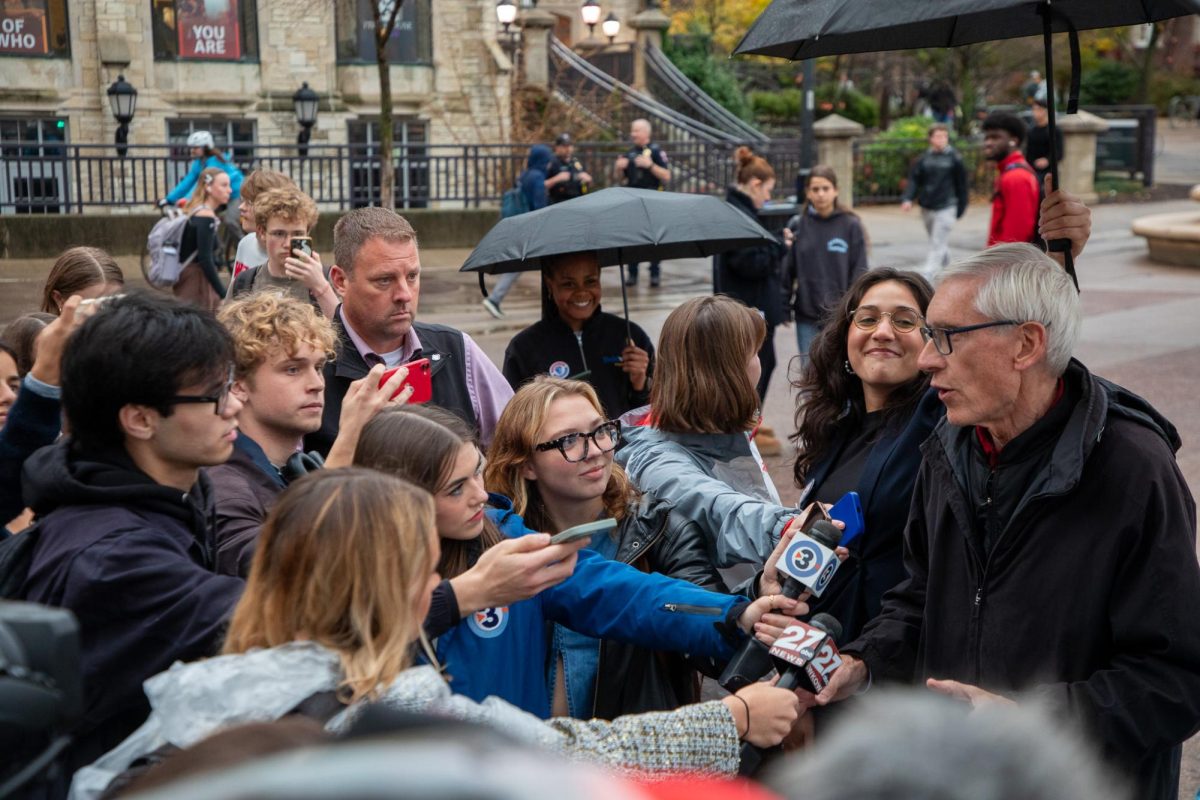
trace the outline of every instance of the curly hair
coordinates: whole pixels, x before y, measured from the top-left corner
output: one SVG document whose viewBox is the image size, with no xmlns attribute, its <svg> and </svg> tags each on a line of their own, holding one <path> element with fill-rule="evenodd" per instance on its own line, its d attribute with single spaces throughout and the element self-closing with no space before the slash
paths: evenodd
<svg viewBox="0 0 1200 800">
<path fill-rule="evenodd" d="M 843 418 L 849 413 L 849 422 L 862 420 L 866 412 L 861 378 L 845 369 L 848 358 L 847 344 L 852 314 L 868 291 L 877 284 L 892 281 L 902 284 L 913 293 L 923 316 L 934 293 L 928 282 L 918 273 L 882 267 L 870 270 L 858 277 L 835 305 L 830 308 L 821 329 L 812 343 L 809 360 L 798 380 L 791 383 L 799 395 L 795 416 L 796 432 L 789 437 L 797 445 L 798 455 L 794 465 L 794 477 L 797 485 L 803 485 L 811 468 L 826 456 Z M 885 410 L 887 423 L 909 416 L 929 384 L 929 376 L 919 372 L 913 379 L 892 391 Z"/>
<path fill-rule="evenodd" d="M 295 187 L 268 189 L 257 196 L 253 202 L 253 213 L 256 227 L 264 230 L 272 217 L 280 217 L 287 220 L 294 220 L 302 222 L 307 230 L 311 230 L 317 223 L 319 214 L 316 204 L 310 197 Z"/>
<path fill-rule="evenodd" d="M 537 438 L 554 402 L 562 398 L 575 396 L 584 397 L 601 416 L 606 415 L 593 387 L 584 381 L 562 379 L 542 375 L 523 385 L 508 403 L 496 425 L 485 471 L 485 485 L 491 490 L 508 496 L 513 502 L 514 511 L 525 519 L 527 525 L 535 530 L 553 532 L 552 524 L 535 482 L 522 477 L 521 468 L 533 458 L 538 442 Z M 639 495 L 622 468 L 614 463 L 603 497 L 605 512 L 618 521 L 626 516 L 629 504 Z"/>
<path fill-rule="evenodd" d="M 227 304 L 218 312 L 218 319 L 232 335 L 235 348 L 235 373 L 238 378 L 245 378 L 274 352 L 281 350 L 290 356 L 296 354 L 301 344 L 308 344 L 331 359 L 335 357 L 338 338 L 332 324 L 309 304 L 296 299 L 266 291 L 253 294 Z"/>
</svg>

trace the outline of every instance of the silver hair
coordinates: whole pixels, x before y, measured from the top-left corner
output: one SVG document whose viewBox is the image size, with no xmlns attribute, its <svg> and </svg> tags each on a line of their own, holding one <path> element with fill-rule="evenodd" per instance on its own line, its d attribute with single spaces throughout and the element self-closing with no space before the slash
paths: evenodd
<svg viewBox="0 0 1200 800">
<path fill-rule="evenodd" d="M 1130 797 L 1120 781 L 1097 758 L 1097 751 L 1033 703 L 1018 706 L 996 705 L 972 710 L 966 705 L 925 691 L 884 691 L 867 696 L 823 737 L 813 750 L 784 763 L 768 777 L 767 784 L 789 800 L 1012 800 L 1123 800 Z"/>
<path fill-rule="evenodd" d="M 937 287 L 952 279 L 983 279 L 974 301 L 975 309 L 990 319 L 999 320 L 1038 321 L 1047 327 L 1045 367 L 1056 378 L 1064 373 L 1077 345 L 1082 322 L 1082 311 L 1078 293 L 1066 271 L 1036 247 L 1023 243 L 1008 243 L 994 246 L 945 268 L 937 278 Z"/>
</svg>

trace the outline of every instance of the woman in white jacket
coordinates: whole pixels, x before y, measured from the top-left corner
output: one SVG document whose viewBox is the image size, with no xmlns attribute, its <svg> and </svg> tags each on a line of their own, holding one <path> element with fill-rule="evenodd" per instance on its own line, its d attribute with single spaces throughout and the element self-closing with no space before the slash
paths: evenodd
<svg viewBox="0 0 1200 800">
<path fill-rule="evenodd" d="M 434 666 L 411 666 L 417 640 L 430 653 L 420 631 L 438 576 L 434 568 L 439 552 L 433 501 L 428 492 L 388 475 L 355 467 L 314 473 L 296 482 L 281 496 L 262 529 L 246 590 L 233 615 L 222 657 L 171 668 L 145 683 L 153 711 L 145 724 L 115 749 L 75 775 L 72 798 L 95 798 L 137 759 L 168 745 L 184 749 L 223 727 L 284 717 L 315 696 L 333 692 L 347 707 L 327 722 L 331 731 L 343 730 L 367 703 L 378 702 L 405 711 L 460 719 L 493 727 L 520 741 L 586 760 L 633 771 L 733 774 L 738 768 L 740 739 L 763 747 L 779 743 L 800 714 L 794 693 L 758 683 L 722 700 L 605 721 L 558 718 L 545 722 L 494 697 L 479 703 L 453 694 Z"/>
</svg>

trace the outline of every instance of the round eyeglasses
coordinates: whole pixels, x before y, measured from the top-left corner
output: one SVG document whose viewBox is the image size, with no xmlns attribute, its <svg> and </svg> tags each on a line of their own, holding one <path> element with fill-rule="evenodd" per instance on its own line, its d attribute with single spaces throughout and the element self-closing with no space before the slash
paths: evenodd
<svg viewBox="0 0 1200 800">
<path fill-rule="evenodd" d="M 888 317 L 894 330 L 901 333 L 909 333 L 918 328 L 923 320 L 920 314 L 914 310 L 906 308 L 899 308 L 892 312 L 885 312 L 870 306 L 864 306 L 852 311 L 851 318 L 855 326 L 864 331 L 874 331 L 882 321 L 882 317 Z"/>
<path fill-rule="evenodd" d="M 589 442 L 595 446 L 598 452 L 603 453 L 612 451 L 620 441 L 620 426 L 618 422 L 610 420 L 603 423 L 589 433 L 571 433 L 550 441 L 536 445 L 535 449 L 539 452 L 558 449 L 567 462 L 574 463 L 586 460 L 589 453 Z"/>
</svg>

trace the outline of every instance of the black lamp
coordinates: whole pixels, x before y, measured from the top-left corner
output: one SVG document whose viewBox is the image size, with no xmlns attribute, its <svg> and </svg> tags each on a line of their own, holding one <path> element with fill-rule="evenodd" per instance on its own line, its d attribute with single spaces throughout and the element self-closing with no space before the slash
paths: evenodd
<svg viewBox="0 0 1200 800">
<path fill-rule="evenodd" d="M 115 139 L 117 153 L 120 158 L 126 158 L 129 126 L 135 114 L 138 91 L 124 79 L 124 75 L 119 75 L 117 80 L 107 90 L 107 94 L 113 115 L 119 124 L 116 134 Z"/>
<path fill-rule="evenodd" d="M 303 82 L 301 88 L 295 92 L 292 98 L 296 116 L 301 129 L 298 138 L 298 152 L 301 157 L 306 157 L 312 128 L 316 121 L 318 115 L 319 95 L 309 87 L 308 82 Z"/>
</svg>

